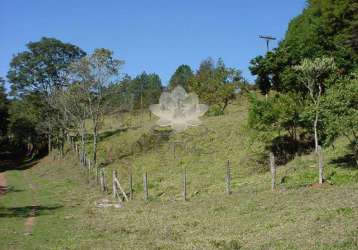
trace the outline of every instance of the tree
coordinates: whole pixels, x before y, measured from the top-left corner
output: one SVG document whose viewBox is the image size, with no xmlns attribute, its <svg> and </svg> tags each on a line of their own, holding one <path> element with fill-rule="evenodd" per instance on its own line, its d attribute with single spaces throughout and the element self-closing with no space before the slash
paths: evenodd
<svg viewBox="0 0 358 250">
<path fill-rule="evenodd" d="M 358 164 L 358 71 L 341 79 L 331 88 L 327 90 L 327 92 L 322 101 L 322 119 L 325 124 L 324 131 L 326 135 L 326 142 L 328 145 L 333 143 L 338 136 L 344 136 L 349 140 L 357 166 Z"/>
<path fill-rule="evenodd" d="M 276 93 L 275 95 L 268 98 L 264 100 L 260 99 L 255 95 L 251 95 L 250 98 L 249 117 L 248 122 L 250 127 L 258 130 L 265 131 L 269 131 L 276 130 L 280 133 L 284 129 L 288 134 L 291 137 L 292 141 L 296 140 L 298 136 L 297 131 L 300 124 L 300 114 L 302 110 L 302 105 L 298 96 L 293 93 L 284 94 Z"/>
<path fill-rule="evenodd" d="M 47 127 L 48 147 L 51 151 L 51 135 L 53 131 L 53 123 L 54 119 L 57 115 L 56 111 L 52 108 L 50 104 L 54 91 L 67 84 L 64 77 L 67 73 L 69 64 L 83 57 L 86 53 L 78 47 L 68 43 L 64 43 L 56 39 L 43 37 L 39 42 L 31 42 L 27 44 L 27 51 L 22 52 L 13 57 L 11 62 L 9 71 L 7 76 L 11 84 L 12 93 L 17 96 L 25 95 L 32 92 L 37 92 L 42 94 L 46 105 L 44 110 Z"/>
<path fill-rule="evenodd" d="M 9 106 L 9 100 L 7 99 L 7 95 L 5 91 L 5 87 L 4 86 L 5 82 L 0 76 L 0 141 L 7 133 L 8 124 L 9 114 L 9 110 L 8 112 Z"/>
<path fill-rule="evenodd" d="M 260 56 L 252 60 L 250 69 L 253 75 L 257 76 L 256 82 L 261 91 L 265 94 L 271 89 L 283 92 L 290 92 L 295 91 L 306 92 L 297 78 L 292 66 L 298 64 L 305 58 L 314 58 L 326 56 L 335 58 L 335 62 L 340 70 L 339 75 L 345 75 L 352 71 L 358 64 L 358 48 L 357 43 L 358 31 L 358 3 L 354 0 L 342 0 L 338 1 L 330 0 L 309 0 L 307 6 L 301 14 L 293 19 L 289 24 L 285 37 L 278 47 L 271 52 L 267 53 L 264 57 Z"/>
<path fill-rule="evenodd" d="M 158 102 L 160 95 L 162 91 L 162 86 L 160 77 L 154 73 L 148 74 L 144 72 L 134 78 L 130 83 L 128 87 L 128 92 L 132 93 L 134 104 L 134 108 L 141 109 L 148 108 L 150 105 Z"/>
<path fill-rule="evenodd" d="M 84 85 L 79 82 L 72 82 L 73 79 L 69 78 L 68 81 L 70 84 L 64 88 L 60 89 L 55 93 L 54 104 L 57 109 L 61 111 L 63 119 L 62 120 L 62 127 L 66 130 L 66 134 L 73 136 L 73 132 L 76 130 L 81 137 L 81 160 L 83 160 L 85 155 L 86 131 L 86 121 L 88 117 L 88 108 L 85 83 Z"/>
<path fill-rule="evenodd" d="M 271 82 L 269 77 L 270 73 L 270 71 L 265 67 L 264 60 L 265 60 L 262 56 L 258 56 L 250 61 L 251 66 L 249 68 L 252 74 L 257 76 L 255 82 L 258 87 L 263 95 L 267 95 L 271 88 Z"/>
<path fill-rule="evenodd" d="M 43 101 L 43 95 L 38 92 L 31 92 L 21 97 L 17 97 L 11 101 L 9 109 L 9 127 L 8 131 L 11 143 L 19 148 L 23 148 L 30 145 L 33 150 L 36 151 L 41 150 L 43 146 L 43 142 L 45 139 L 45 128 L 46 124 L 42 122 L 45 117 L 44 111 L 45 109 L 45 104 Z"/>
<path fill-rule="evenodd" d="M 210 58 L 205 60 L 201 63 L 199 68 L 194 77 L 190 79 L 189 83 L 189 87 L 190 91 L 193 91 L 199 95 L 200 99 L 208 105 L 212 105 L 211 110 L 214 114 L 222 114 L 231 100 L 235 99 L 235 92 L 238 88 L 240 81 L 242 81 L 241 72 L 235 69 L 226 67 L 222 59 L 219 59 L 215 66 L 214 61 Z"/>
<path fill-rule="evenodd" d="M 108 96 L 108 103 L 111 107 L 112 109 L 115 113 L 120 112 L 129 112 L 133 110 L 134 106 L 134 97 L 135 97 L 133 93 L 131 93 L 129 88 L 132 81 L 132 79 L 129 75 L 125 74 L 124 76 L 119 82 L 112 85 L 109 90 L 112 94 L 113 95 Z"/>
<path fill-rule="evenodd" d="M 330 76 L 331 73 L 335 71 L 336 67 L 333 58 L 325 57 L 320 58 L 312 59 L 304 59 L 301 63 L 293 68 L 299 73 L 299 78 L 301 83 L 306 87 L 308 91 L 308 95 L 312 103 L 309 109 L 313 112 L 314 116 L 313 126 L 315 142 L 315 151 L 318 152 L 318 145 L 319 147 L 318 138 L 318 134 L 317 127 L 318 123 L 321 104 L 321 98 L 327 86 L 327 80 Z"/>
<path fill-rule="evenodd" d="M 95 49 L 93 54 L 84 57 L 78 61 L 71 64 L 71 77 L 73 81 L 78 82 L 81 86 L 88 110 L 88 114 L 92 122 L 93 148 L 93 164 L 96 164 L 97 156 L 97 151 L 98 133 L 99 125 L 107 108 L 108 100 L 107 98 L 110 94 L 110 87 L 113 83 L 118 81 L 119 71 L 124 62 L 121 60 L 113 58 L 113 52 L 109 50 L 101 48 L 102 49 Z"/>
<path fill-rule="evenodd" d="M 194 77 L 194 74 L 190 66 L 183 64 L 178 67 L 173 75 L 172 75 L 168 86 L 169 90 L 171 90 L 175 88 L 176 86 L 181 85 L 187 92 L 189 89 L 189 82 L 192 77 Z"/>
</svg>

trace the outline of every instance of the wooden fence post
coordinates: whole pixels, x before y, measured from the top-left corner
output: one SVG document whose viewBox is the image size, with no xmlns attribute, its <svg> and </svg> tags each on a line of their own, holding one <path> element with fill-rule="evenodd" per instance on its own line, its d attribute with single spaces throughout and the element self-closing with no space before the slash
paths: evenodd
<svg viewBox="0 0 358 250">
<path fill-rule="evenodd" d="M 95 172 L 96 184 L 100 183 L 99 182 L 99 170 L 98 166 L 95 166 L 95 168 L 96 174 Z"/>
<path fill-rule="evenodd" d="M 80 150 L 81 149 L 77 148 L 77 157 L 80 163 L 81 157 L 81 155 Z"/>
<path fill-rule="evenodd" d="M 271 189 L 274 190 L 275 190 L 276 180 L 276 170 L 274 154 L 271 151 L 270 154 L 270 167 L 272 180 L 271 183 Z"/>
<path fill-rule="evenodd" d="M 112 175 L 112 184 L 113 194 L 113 198 L 116 198 L 118 194 L 117 193 L 117 189 L 116 182 L 115 182 L 117 174 L 115 170 L 113 170 Z"/>
<path fill-rule="evenodd" d="M 147 172 L 145 172 L 144 175 L 143 179 L 144 183 L 144 197 L 145 201 L 148 201 L 148 183 Z"/>
<path fill-rule="evenodd" d="M 319 184 L 323 184 L 324 179 L 323 174 L 323 154 L 321 146 L 318 146 L 318 150 L 317 152 L 318 156 L 318 160 L 319 176 Z"/>
<path fill-rule="evenodd" d="M 99 172 L 99 176 L 100 186 L 100 191 L 103 192 L 103 181 L 102 172 L 102 168 Z"/>
<path fill-rule="evenodd" d="M 103 171 L 103 187 L 104 191 L 107 191 L 108 189 L 106 182 L 106 177 L 107 175 L 105 169 L 101 170 Z"/>
<path fill-rule="evenodd" d="M 187 171 L 186 167 L 184 167 L 183 178 L 183 196 L 185 202 L 187 199 Z"/>
<path fill-rule="evenodd" d="M 88 173 L 90 179 L 91 176 L 91 160 L 89 159 L 87 160 L 88 166 Z"/>
<path fill-rule="evenodd" d="M 232 193 L 231 188 L 231 171 L 230 160 L 228 160 L 226 166 L 226 191 L 229 196 Z"/>
<path fill-rule="evenodd" d="M 130 200 L 133 200 L 133 183 L 132 174 L 132 170 L 130 170 L 129 177 L 129 190 Z"/>
<path fill-rule="evenodd" d="M 115 180 L 116 188 L 118 187 L 117 191 L 119 189 L 122 193 L 123 196 L 126 201 L 128 201 L 128 198 L 118 179 L 117 177 L 117 173 L 116 171 Z"/>
<path fill-rule="evenodd" d="M 79 158 L 80 164 L 82 167 L 83 157 L 83 153 L 81 149 L 79 152 Z"/>
<path fill-rule="evenodd" d="M 105 192 L 105 180 L 104 171 L 101 167 L 100 174 L 100 184 L 101 192 Z"/>
<path fill-rule="evenodd" d="M 86 166 L 87 156 L 86 152 L 84 152 L 83 156 L 83 160 L 82 165 L 85 167 Z"/>
</svg>

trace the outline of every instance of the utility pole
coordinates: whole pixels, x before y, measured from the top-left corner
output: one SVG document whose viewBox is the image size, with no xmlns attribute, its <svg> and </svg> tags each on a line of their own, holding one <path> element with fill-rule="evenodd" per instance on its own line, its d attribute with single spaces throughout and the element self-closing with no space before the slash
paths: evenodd
<svg viewBox="0 0 358 250">
<path fill-rule="evenodd" d="M 276 40 L 276 38 L 271 36 L 269 36 L 259 35 L 259 38 L 264 39 L 266 42 L 267 50 L 267 54 L 269 51 L 269 42 L 275 40 Z M 266 92 L 265 97 L 267 102 L 267 100 L 268 96 Z"/>
<path fill-rule="evenodd" d="M 276 40 L 276 38 L 270 36 L 266 36 L 260 35 L 259 38 L 266 40 L 267 52 L 269 52 L 269 42 L 273 40 Z"/>
</svg>

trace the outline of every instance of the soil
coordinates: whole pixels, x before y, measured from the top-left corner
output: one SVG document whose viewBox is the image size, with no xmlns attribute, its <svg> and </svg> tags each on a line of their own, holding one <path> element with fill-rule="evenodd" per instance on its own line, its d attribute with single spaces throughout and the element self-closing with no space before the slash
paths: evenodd
<svg viewBox="0 0 358 250">
<path fill-rule="evenodd" d="M 0 196 L 5 195 L 6 191 L 7 191 L 6 182 L 5 174 L 4 172 L 0 172 Z"/>
</svg>

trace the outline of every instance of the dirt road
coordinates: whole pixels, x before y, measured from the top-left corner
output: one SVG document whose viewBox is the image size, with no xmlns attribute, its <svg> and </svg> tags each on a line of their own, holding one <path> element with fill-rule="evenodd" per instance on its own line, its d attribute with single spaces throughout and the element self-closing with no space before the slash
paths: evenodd
<svg viewBox="0 0 358 250">
<path fill-rule="evenodd" d="M 6 184 L 5 172 L 0 172 L 0 196 L 4 195 L 5 194 L 7 189 Z"/>
<path fill-rule="evenodd" d="M 38 206 L 36 200 L 35 202 L 35 197 L 36 187 L 32 184 L 30 179 L 26 176 L 25 171 L 30 171 L 28 170 L 23 170 L 22 175 L 30 190 L 31 190 L 32 204 L 32 208 L 26 219 L 24 223 L 25 230 L 25 234 L 30 234 L 32 233 L 32 229 L 35 222 L 36 212 Z M 0 173 L 0 196 L 1 196 L 5 195 L 7 191 L 6 170 L 11 169 L 17 169 L 15 168 L 19 166 L 19 168 L 23 167 L 21 164 L 21 160 L 17 159 L 16 161 L 12 160 L 6 160 L 1 162 L 2 170 Z"/>
</svg>

